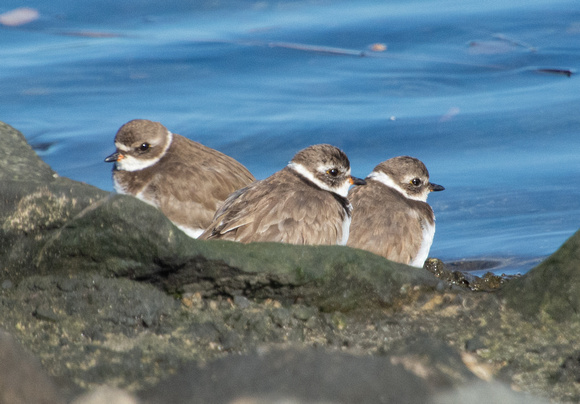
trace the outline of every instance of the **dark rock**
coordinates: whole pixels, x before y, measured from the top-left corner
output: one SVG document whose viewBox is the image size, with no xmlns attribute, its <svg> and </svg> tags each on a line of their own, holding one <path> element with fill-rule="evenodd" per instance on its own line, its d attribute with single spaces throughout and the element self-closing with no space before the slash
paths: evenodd
<svg viewBox="0 0 580 404">
<path fill-rule="evenodd" d="M 226 352 L 239 352 L 243 351 L 246 345 L 239 331 L 228 331 L 230 332 L 223 333 L 219 336 L 218 340 L 220 344 L 222 349 Z"/>
<path fill-rule="evenodd" d="M 59 318 L 55 312 L 50 308 L 45 306 L 40 306 L 42 307 L 38 307 L 32 312 L 33 316 L 40 320 L 51 321 L 56 322 L 60 319 Z"/>
<path fill-rule="evenodd" d="M 107 199 L 109 194 L 90 186 L 74 182 L 64 178 L 54 178 L 46 182 L 26 181 L 0 180 L 2 191 L 0 218 L 0 259 L 2 260 L 4 273 L 9 275 L 11 281 L 16 281 L 27 275 L 49 271 L 45 264 L 50 264 L 50 258 L 62 254 L 59 250 L 59 238 L 62 233 L 66 235 L 68 231 L 76 226 L 75 220 Z M 68 264 L 73 263 L 62 260 L 66 267 L 57 269 L 70 271 Z"/>
<path fill-rule="evenodd" d="M 508 306 L 528 317 L 542 318 L 544 316 L 561 322 L 565 321 L 576 322 L 580 321 L 580 230 L 569 239 L 553 254 L 539 265 L 520 278 L 514 280 L 505 286 L 502 293 L 506 300 Z"/>
<path fill-rule="evenodd" d="M 558 382 L 568 382 L 580 383 L 580 352 L 575 352 L 575 353 L 567 357 L 562 364 L 558 370 L 555 375 L 555 380 Z"/>
<path fill-rule="evenodd" d="M 292 310 L 292 314 L 296 319 L 304 321 L 307 321 L 312 318 L 317 314 L 317 310 L 312 308 L 300 305 L 295 305 Z"/>
<path fill-rule="evenodd" d="M 486 348 L 486 345 L 480 336 L 476 336 L 476 337 L 470 339 L 465 342 L 465 347 L 466 351 L 473 352 L 477 351 L 477 350 Z"/>
<path fill-rule="evenodd" d="M 206 322 L 202 323 L 194 324 L 189 328 L 191 335 L 197 339 L 202 340 L 209 342 L 213 341 L 217 341 L 222 333 L 219 326 L 211 322 Z"/>
<path fill-rule="evenodd" d="M 247 245 L 221 241 L 205 242 L 191 239 L 187 255 L 181 259 L 160 257 L 155 260 L 156 268 L 133 275 L 134 279 L 155 284 L 170 293 L 176 294 L 198 292 L 205 297 L 223 296 L 232 298 L 240 295 L 257 299 L 272 298 L 286 303 L 307 302 L 325 311 L 361 309 L 361 301 L 367 306 L 389 307 L 408 297 L 405 291 L 415 286 L 429 290 L 435 287 L 436 281 L 429 273 L 391 262 L 368 252 L 337 246 L 296 246 L 274 243 L 255 243 Z"/>
<path fill-rule="evenodd" d="M 448 344 L 425 335 L 420 334 L 395 344 L 388 352 L 391 357 L 391 362 L 403 364 L 406 368 L 415 370 L 425 381 L 432 391 L 445 388 L 450 388 L 456 385 L 460 385 L 477 380 L 477 378 L 465 365 L 459 352 Z"/>
<path fill-rule="evenodd" d="M 241 356 L 233 356 L 212 362 L 203 367 L 194 365 L 181 370 L 179 374 L 163 382 L 159 386 L 139 394 L 145 403 L 172 403 L 176 404 L 197 403 L 229 403 L 244 399 L 250 402 L 275 402 L 279 400 L 308 403 L 320 402 L 341 403 L 424 403 L 428 400 L 429 394 L 421 379 L 406 370 L 400 365 L 393 365 L 387 358 L 350 355 L 336 352 L 332 353 L 316 350 L 293 350 L 277 351 L 261 354 L 257 353 Z"/>
<path fill-rule="evenodd" d="M 235 304 L 241 308 L 246 308 L 250 307 L 251 303 L 250 302 L 246 297 L 238 295 L 237 295 L 233 297 L 234 304 Z"/>
<path fill-rule="evenodd" d="M 124 387 L 138 380 L 154 377 L 155 371 L 147 366 L 143 366 L 143 361 L 155 363 L 161 374 L 166 375 L 169 370 L 181 365 L 185 360 L 167 349 L 168 323 L 173 331 L 181 323 L 181 307 L 175 299 L 152 286 L 124 279 L 109 279 L 94 275 L 82 274 L 76 277 L 50 276 L 31 276 L 21 281 L 17 287 L 4 291 L 0 297 L 0 322 L 18 335 L 27 347 L 44 358 L 44 365 L 61 380 L 61 389 L 68 398 L 82 390 L 78 386 L 93 386 L 107 382 L 112 376 Z"/>
<path fill-rule="evenodd" d="M 580 387 L 574 380 L 574 356 L 562 367 L 564 357 L 577 350 L 577 321 L 554 323 L 552 318 L 573 319 L 578 310 L 577 240 L 556 253 L 548 266 L 532 276 L 513 280 L 493 276 L 473 277 L 446 267 L 439 260 L 430 260 L 432 272 L 396 264 L 370 253 L 339 246 L 298 246 L 262 243 L 245 245 L 228 242 L 191 240 L 154 208 L 128 196 L 113 195 L 90 186 L 59 177 L 36 157 L 19 133 L 2 124 L 0 134 L 6 140 L 1 153 L 17 158 L 0 161 L 0 324 L 39 359 L 67 402 L 87 391 L 103 392 L 101 402 L 113 403 L 105 384 L 138 393 L 145 398 L 150 391 L 158 402 L 172 402 L 161 393 L 166 392 L 187 403 L 193 390 L 212 403 L 216 397 L 263 400 L 293 398 L 298 402 L 339 402 L 343 399 L 374 402 L 392 398 L 417 400 L 442 397 L 441 388 L 452 390 L 451 397 L 507 397 L 517 399 L 521 396 L 487 394 L 499 384 L 474 384 L 474 373 L 486 380 L 498 379 L 509 385 L 557 400 L 579 401 Z M 92 397 L 80 397 L 75 404 Z"/>
<path fill-rule="evenodd" d="M 457 262 L 446 264 L 437 259 L 430 258 L 425 263 L 424 268 L 428 271 L 432 273 L 438 278 L 444 280 L 449 284 L 469 289 L 473 291 L 481 291 L 490 292 L 498 289 L 509 280 L 519 276 L 509 276 L 505 275 L 499 276 L 489 272 L 485 273 L 481 278 L 465 271 L 476 269 L 481 269 L 495 266 L 495 262 L 491 261 L 477 261 Z M 443 285 L 438 284 L 436 290 L 443 291 Z"/>
<path fill-rule="evenodd" d="M 103 278 L 96 275 L 90 276 L 82 275 L 74 278 L 32 276 L 21 282 L 14 293 L 23 296 L 33 316 L 40 320 L 58 322 L 62 317 L 71 316 L 90 316 L 115 326 L 123 326 L 127 334 L 131 334 L 143 327 L 150 328 L 158 326 L 161 318 L 172 315 L 177 307 L 177 303 L 173 298 L 150 286 L 123 279 L 116 280 Z M 103 325 L 100 330 L 106 330 L 107 326 Z"/>
<path fill-rule="evenodd" d="M 0 122 L 0 130 L 2 141 L 2 146 L 0 149 L 0 181 L 6 181 L 25 182 L 29 181 L 42 182 L 47 182 L 51 181 L 57 177 L 56 173 L 45 163 L 39 158 L 21 133 L 5 123 Z"/>
</svg>

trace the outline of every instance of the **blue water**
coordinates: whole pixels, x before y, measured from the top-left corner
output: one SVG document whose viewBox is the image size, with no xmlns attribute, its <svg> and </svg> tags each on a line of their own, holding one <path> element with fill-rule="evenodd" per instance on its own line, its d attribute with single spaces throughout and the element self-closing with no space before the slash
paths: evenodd
<svg viewBox="0 0 580 404">
<path fill-rule="evenodd" d="M 260 179 L 282 168 L 297 150 L 315 143 L 328 142 L 343 148 L 350 158 L 354 176 L 365 177 L 379 161 L 401 154 L 416 156 L 426 163 L 433 182 L 446 186 L 446 191 L 432 194 L 429 200 L 437 215 L 437 230 L 431 254 L 444 260 L 497 259 L 502 262 L 501 272 L 523 272 L 553 252 L 580 227 L 580 86 L 576 72 L 580 63 L 580 3 L 576 0 L 515 0 L 323 1 L 125 1 L 31 0 L 24 5 L 39 10 L 40 19 L 17 27 L 0 27 L 0 119 L 22 131 L 44 160 L 61 175 L 112 191 L 111 167 L 102 160 L 114 150 L 113 138 L 120 125 L 133 118 L 159 120 L 169 129 L 227 153 L 246 165 Z M 21 1 L 3 0 L 0 13 L 24 6 Z M 373 44 L 385 44 L 386 51 L 372 51 Z M 540 69 L 559 69 L 561 74 Z"/>
</svg>

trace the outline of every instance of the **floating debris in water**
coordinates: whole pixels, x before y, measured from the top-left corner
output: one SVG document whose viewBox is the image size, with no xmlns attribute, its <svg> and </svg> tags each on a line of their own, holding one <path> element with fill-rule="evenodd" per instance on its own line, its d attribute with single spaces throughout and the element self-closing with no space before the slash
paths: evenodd
<svg viewBox="0 0 580 404">
<path fill-rule="evenodd" d="M 382 43 L 375 43 L 371 45 L 370 44 L 369 48 L 371 51 L 376 52 L 383 52 L 387 50 L 387 45 Z"/>
<path fill-rule="evenodd" d="M 543 73 L 553 74 L 564 75 L 570 78 L 573 73 L 573 71 L 568 69 L 545 68 L 539 68 L 541 69 L 536 69 L 536 72 Z"/>
<path fill-rule="evenodd" d="M 38 19 L 40 15 L 36 9 L 25 7 L 17 8 L 7 12 L 0 14 L 0 24 L 7 26 L 18 26 L 23 25 L 29 23 Z"/>
<path fill-rule="evenodd" d="M 88 37 L 93 38 L 110 38 L 123 37 L 124 35 L 117 34 L 108 32 L 90 31 L 73 31 L 69 32 L 62 32 L 61 35 L 70 36 Z"/>
<path fill-rule="evenodd" d="M 468 53 L 474 55 L 491 55 L 508 53 L 513 51 L 517 48 L 511 44 L 496 40 L 491 41 L 472 41 L 468 43 L 469 48 Z"/>
<path fill-rule="evenodd" d="M 476 40 L 469 42 L 469 53 L 474 54 L 500 54 L 512 52 L 519 48 L 523 48 L 531 52 L 536 52 L 537 48 L 527 43 L 506 36 L 500 33 L 492 35 L 493 40 L 480 41 Z"/>
<path fill-rule="evenodd" d="M 454 117 L 460 113 L 460 108 L 458 107 L 451 107 L 444 115 L 443 114 L 439 120 L 439 122 L 446 122 L 451 121 Z"/>
<path fill-rule="evenodd" d="M 31 147 L 38 153 L 41 153 L 49 151 L 55 144 L 55 142 L 40 142 L 36 143 L 31 143 Z"/>
<path fill-rule="evenodd" d="M 494 38 L 506 42 L 515 46 L 522 47 L 527 49 L 531 52 L 536 52 L 537 48 L 529 44 L 519 40 L 515 39 L 514 39 L 503 34 L 498 33 L 491 36 Z"/>
<path fill-rule="evenodd" d="M 339 55 L 356 56 L 364 56 L 364 52 L 360 51 L 343 48 L 330 47 L 326 46 L 311 45 L 298 43 L 282 42 L 268 42 L 267 45 L 272 48 L 285 48 L 317 53 L 322 53 Z"/>
</svg>

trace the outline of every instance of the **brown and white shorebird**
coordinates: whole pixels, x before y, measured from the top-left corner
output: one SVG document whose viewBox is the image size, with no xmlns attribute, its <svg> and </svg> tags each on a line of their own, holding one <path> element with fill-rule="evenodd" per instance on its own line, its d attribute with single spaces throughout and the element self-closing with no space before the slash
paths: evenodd
<svg viewBox="0 0 580 404">
<path fill-rule="evenodd" d="M 430 183 L 428 170 L 420 160 L 406 156 L 400 156 L 385 161 L 377 165 L 366 179 L 367 183 L 366 187 L 358 187 L 350 191 L 349 198 L 354 207 L 348 246 L 364 249 L 394 261 L 422 268 L 432 245 L 435 230 L 435 217 L 432 209 L 426 201 L 430 192 L 444 190 L 443 186 Z"/>
<path fill-rule="evenodd" d="M 254 183 L 232 194 L 216 214 L 212 223 L 200 238 L 205 239 L 222 239 L 243 242 L 279 242 L 295 244 L 328 245 L 345 244 L 348 238 L 352 207 L 347 198 L 350 185 L 363 185 L 365 181 L 351 176 L 350 164 L 346 154 L 336 147 L 326 144 L 320 144 L 309 147 L 298 152 L 286 167 L 263 180 Z"/>
<path fill-rule="evenodd" d="M 160 123 L 141 119 L 137 119 L 128 122 L 120 128 L 115 137 L 116 152 L 106 158 L 104 162 L 114 162 L 113 174 L 114 188 L 118 193 L 132 195 L 158 208 L 179 228 L 191 237 L 197 238 L 210 223 L 216 211 L 231 193 L 252 183 L 255 179 L 245 167 L 234 159 L 218 151 L 171 132 Z"/>
</svg>

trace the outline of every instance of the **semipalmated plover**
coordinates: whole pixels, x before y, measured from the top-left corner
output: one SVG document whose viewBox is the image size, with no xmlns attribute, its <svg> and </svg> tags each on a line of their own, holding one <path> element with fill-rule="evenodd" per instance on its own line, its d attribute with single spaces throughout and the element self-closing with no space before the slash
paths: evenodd
<svg viewBox="0 0 580 404">
<path fill-rule="evenodd" d="M 432 245 L 435 230 L 435 217 L 432 209 L 426 201 L 430 192 L 444 190 L 443 186 L 430 183 L 428 170 L 420 160 L 406 156 L 392 158 L 377 165 L 366 179 L 367 183 L 366 187 L 358 187 L 351 190 L 349 195 L 353 208 L 350 236 L 347 245 L 373 252 L 390 260 L 422 268 Z"/>
<path fill-rule="evenodd" d="M 231 193 L 255 181 L 251 173 L 241 164 L 232 158 L 218 151 L 171 132 L 160 123 L 138 118 L 127 123 L 120 128 L 115 137 L 116 152 L 106 158 L 104 162 L 116 162 L 113 171 L 114 188 L 119 193 L 132 195 L 158 208 L 179 228 L 191 237 L 197 238 L 210 223 L 216 211 Z"/>
<path fill-rule="evenodd" d="M 244 242 L 279 242 L 295 244 L 338 244 L 345 245 L 348 238 L 352 207 L 347 198 L 349 187 L 353 185 L 363 185 L 365 181 L 351 176 L 350 163 L 344 152 L 326 143 L 309 147 L 298 152 L 286 167 L 266 179 L 254 183 L 230 196 L 216 214 L 212 223 L 200 238 L 205 239 L 220 239 Z"/>
</svg>

